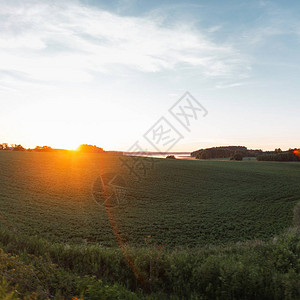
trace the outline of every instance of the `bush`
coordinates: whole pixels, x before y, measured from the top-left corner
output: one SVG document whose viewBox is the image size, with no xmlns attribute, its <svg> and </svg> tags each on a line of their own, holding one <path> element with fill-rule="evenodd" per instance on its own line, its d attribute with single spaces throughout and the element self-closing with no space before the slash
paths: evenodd
<svg viewBox="0 0 300 300">
<path fill-rule="evenodd" d="M 169 155 L 165 158 L 170 159 L 175 159 L 177 158 L 173 155 Z"/>
<path fill-rule="evenodd" d="M 236 153 L 229 159 L 231 160 L 242 161 L 243 159 L 243 155 L 240 153 Z"/>
</svg>

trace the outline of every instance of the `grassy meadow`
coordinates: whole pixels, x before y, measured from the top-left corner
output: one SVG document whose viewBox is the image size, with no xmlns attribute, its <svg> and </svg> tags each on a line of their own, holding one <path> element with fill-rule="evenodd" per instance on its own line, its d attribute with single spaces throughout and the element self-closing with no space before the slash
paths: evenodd
<svg viewBox="0 0 300 300">
<path fill-rule="evenodd" d="M 107 246 L 115 246 L 116 242 L 111 226 L 110 220 L 116 225 L 117 234 L 123 244 L 134 246 L 145 246 L 145 238 L 151 235 L 151 242 L 168 247 L 193 246 L 259 239 L 266 239 L 280 232 L 291 224 L 293 207 L 300 199 L 300 164 L 294 163 L 259 162 L 246 160 L 242 162 L 222 161 L 198 161 L 155 159 L 154 168 L 139 181 L 127 172 L 127 168 L 121 165 L 119 156 L 103 154 L 61 153 L 32 153 L 1 151 L 0 156 L 1 179 L 0 184 L 0 224 L 23 234 L 36 235 L 54 242 L 83 243 L 95 243 Z M 119 205 L 109 207 L 109 215 L 99 198 L 99 175 L 110 172 L 121 174 L 126 181 L 126 193 L 121 199 Z"/>
<path fill-rule="evenodd" d="M 204 161 L 155 159 L 153 167 L 140 181 L 122 165 L 121 159 L 128 163 L 132 158 L 106 154 L 88 154 L 72 152 L 42 153 L 0 151 L 1 182 L 0 186 L 0 299 L 11 299 L 299 299 L 300 295 L 300 228 L 300 204 L 295 208 L 300 199 L 300 163 L 260 162 L 247 160 L 241 162 L 212 160 Z M 105 187 L 113 174 L 118 174 L 119 182 L 126 190 L 117 202 L 110 200 L 103 204 L 111 193 Z"/>
</svg>

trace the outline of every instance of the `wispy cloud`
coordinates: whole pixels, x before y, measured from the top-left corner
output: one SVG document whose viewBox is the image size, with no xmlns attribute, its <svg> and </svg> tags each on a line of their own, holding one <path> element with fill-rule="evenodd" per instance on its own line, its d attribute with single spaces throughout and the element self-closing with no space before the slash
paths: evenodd
<svg viewBox="0 0 300 300">
<path fill-rule="evenodd" d="M 216 88 L 221 89 L 228 88 L 239 87 L 244 85 L 244 83 L 240 82 L 235 82 L 237 83 L 225 84 L 220 84 L 216 85 Z"/>
<path fill-rule="evenodd" d="M 291 6 L 287 5 L 288 6 L 279 5 L 279 3 L 267 1 L 260 1 L 259 4 L 263 8 L 259 10 L 260 14 L 255 20 L 251 28 L 243 29 L 242 37 L 244 38 L 245 43 L 249 46 L 263 46 L 267 43 L 270 43 L 270 39 L 276 39 L 280 42 L 284 36 L 291 35 L 297 35 L 297 30 L 300 24 L 297 10 L 291 9 Z"/>
<path fill-rule="evenodd" d="M 230 45 L 219 45 L 213 42 L 203 33 L 187 23 L 174 24 L 170 27 L 166 27 L 162 21 L 154 20 L 149 17 L 126 17 L 115 14 L 93 7 L 85 6 L 78 2 L 44 2 L 0 1 L 0 68 L 11 74 L 17 74 L 14 80 L 24 80 L 55 81 L 78 82 L 90 81 L 93 77 L 93 72 L 110 72 L 112 66 L 119 66 L 143 72 L 158 72 L 164 70 L 171 70 L 180 65 L 186 65 L 199 68 L 205 76 L 232 76 L 244 69 L 245 62 L 241 54 Z"/>
</svg>

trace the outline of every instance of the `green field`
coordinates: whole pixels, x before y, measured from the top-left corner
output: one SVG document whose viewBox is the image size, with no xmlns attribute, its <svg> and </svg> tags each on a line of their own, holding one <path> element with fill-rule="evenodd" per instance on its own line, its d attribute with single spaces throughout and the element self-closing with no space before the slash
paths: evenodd
<svg viewBox="0 0 300 300">
<path fill-rule="evenodd" d="M 115 233 L 122 243 L 134 246 L 145 246 L 145 238 L 150 235 L 152 243 L 165 245 L 172 248 L 183 246 L 193 247 L 211 243 L 216 244 L 254 239 L 268 239 L 291 225 L 294 205 L 300 201 L 300 163 L 259 162 L 246 160 L 242 162 L 224 161 L 199 161 L 155 159 L 154 169 L 138 182 L 122 167 L 118 156 L 102 154 L 58 153 L 40 153 L 0 151 L 1 178 L 0 183 L 0 224 L 22 234 L 37 235 L 53 242 L 84 243 L 95 243 L 107 246 L 117 245 L 111 224 L 113 222 Z M 115 172 L 122 175 L 126 180 L 126 193 L 118 205 L 107 208 L 99 204 L 99 175 L 108 172 Z"/>
</svg>

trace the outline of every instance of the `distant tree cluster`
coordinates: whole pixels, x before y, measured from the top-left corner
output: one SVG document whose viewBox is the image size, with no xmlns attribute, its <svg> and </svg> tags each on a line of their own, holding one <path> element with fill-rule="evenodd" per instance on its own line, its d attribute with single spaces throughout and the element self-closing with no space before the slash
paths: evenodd
<svg viewBox="0 0 300 300">
<path fill-rule="evenodd" d="M 32 151 L 37 152 L 53 152 L 54 150 L 54 149 L 48 146 L 37 146 L 33 149 L 32 150 Z"/>
<path fill-rule="evenodd" d="M 26 149 L 21 145 L 15 145 L 12 150 L 15 151 L 26 151 Z"/>
<path fill-rule="evenodd" d="M 0 146 L 0 150 L 11 150 L 11 149 L 8 144 L 9 143 L 1 143 Z"/>
<path fill-rule="evenodd" d="M 242 161 L 244 156 L 243 155 L 241 152 L 237 151 L 236 151 L 232 157 L 231 156 L 230 160 Z"/>
<path fill-rule="evenodd" d="M 170 159 L 175 159 L 177 158 L 173 155 L 169 155 L 165 158 Z"/>
<path fill-rule="evenodd" d="M 228 158 L 233 158 L 236 154 L 240 154 L 239 155 L 235 157 L 239 157 L 241 154 L 242 156 L 243 157 L 254 157 L 258 155 L 263 153 L 262 150 L 248 150 L 246 147 L 242 146 L 225 146 L 221 147 L 217 147 L 202 149 L 195 151 L 191 153 L 191 156 L 196 158 L 197 159 L 207 159 Z"/>
<path fill-rule="evenodd" d="M 10 147 L 7 143 L 4 143 L 0 144 L 0 150 L 20 151 L 37 152 L 52 152 L 56 150 L 48 146 L 37 146 L 33 149 L 25 149 L 22 145 L 18 144 L 11 144 L 11 146 Z"/>
<path fill-rule="evenodd" d="M 4 150 L 8 151 L 6 150 L 15 151 L 26 151 L 26 149 L 21 145 L 13 144 L 12 143 L 10 147 L 8 144 L 9 143 L 1 143 L 0 146 L 0 150 Z"/>
<path fill-rule="evenodd" d="M 19 151 L 38 152 L 56 152 L 67 151 L 69 150 L 59 149 L 55 149 L 49 146 L 36 146 L 35 148 L 31 149 L 25 149 L 22 145 L 18 144 L 11 144 L 9 147 L 9 143 L 0 143 L 0 151 Z M 101 153 L 105 152 L 103 149 L 94 145 L 83 144 L 82 143 L 77 150 L 82 152 L 91 153 Z"/>
<path fill-rule="evenodd" d="M 94 145 L 83 144 L 79 146 L 77 150 L 78 151 L 86 153 L 104 153 L 105 151 L 104 152 L 103 148 L 98 147 Z"/>
<path fill-rule="evenodd" d="M 300 161 L 300 157 L 296 154 L 300 151 L 297 149 L 290 149 L 287 151 L 283 151 L 279 148 L 280 149 L 275 149 L 275 151 L 273 152 L 265 152 L 264 154 L 257 156 L 257 160 L 260 161 Z"/>
<path fill-rule="evenodd" d="M 279 148 L 277 148 L 273 151 L 268 151 L 264 152 L 261 150 L 250 150 L 243 146 L 226 146 L 224 147 L 216 147 L 198 150 L 191 153 L 191 156 L 197 159 L 210 159 L 225 158 L 229 158 L 232 160 L 243 160 L 244 157 L 256 157 L 258 161 L 300 161 L 300 149 L 290 149 L 287 151 L 283 151 Z"/>
</svg>

